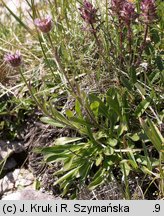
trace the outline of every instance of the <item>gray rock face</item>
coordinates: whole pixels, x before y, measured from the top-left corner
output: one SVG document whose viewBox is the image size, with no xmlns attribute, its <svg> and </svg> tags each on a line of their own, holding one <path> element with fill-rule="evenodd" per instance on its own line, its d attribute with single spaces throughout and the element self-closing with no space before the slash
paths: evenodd
<svg viewBox="0 0 164 216">
<path fill-rule="evenodd" d="M 11 190 L 16 189 L 20 187 L 26 187 L 32 184 L 34 180 L 34 176 L 29 171 L 25 169 L 17 169 L 15 170 L 13 171 L 15 172 L 10 172 L 2 179 L 0 179 L 0 194 L 3 194 Z"/>
<path fill-rule="evenodd" d="M 13 193 L 6 196 L 1 199 L 4 200 L 53 200 L 56 198 L 53 196 L 45 193 L 39 192 L 41 191 L 36 191 L 33 189 L 24 189 L 24 190 Z"/>
</svg>

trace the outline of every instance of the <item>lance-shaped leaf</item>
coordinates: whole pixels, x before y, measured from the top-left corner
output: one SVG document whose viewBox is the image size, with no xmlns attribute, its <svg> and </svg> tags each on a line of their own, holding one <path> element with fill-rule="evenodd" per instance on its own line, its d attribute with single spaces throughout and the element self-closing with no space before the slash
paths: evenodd
<svg viewBox="0 0 164 216">
<path fill-rule="evenodd" d="M 148 118 L 147 121 L 145 121 L 140 118 L 140 121 L 141 125 L 145 132 L 147 136 L 150 140 L 156 149 L 164 155 L 164 139 L 162 135 L 159 130 L 153 122 Z M 164 156 L 161 157 L 164 158 Z"/>
</svg>

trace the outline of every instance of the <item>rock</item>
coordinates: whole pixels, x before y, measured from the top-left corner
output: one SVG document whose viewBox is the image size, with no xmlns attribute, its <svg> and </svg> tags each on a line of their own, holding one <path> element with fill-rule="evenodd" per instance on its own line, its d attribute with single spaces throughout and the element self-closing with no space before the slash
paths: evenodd
<svg viewBox="0 0 164 216">
<path fill-rule="evenodd" d="M 21 195 L 20 192 L 14 192 L 16 193 L 9 194 L 3 197 L 1 200 L 20 200 L 21 199 Z"/>
<path fill-rule="evenodd" d="M 1 195 L 8 191 L 13 189 L 14 187 L 14 180 L 12 174 L 13 173 L 9 173 L 2 179 L 0 179 L 0 195 Z"/>
<path fill-rule="evenodd" d="M 34 180 L 34 178 L 33 174 L 28 171 L 29 170 L 23 169 L 17 169 L 13 172 L 9 172 L 3 179 L 0 179 L 0 194 L 3 194 L 8 191 L 15 189 L 15 188 L 24 187 L 28 186 L 32 184 Z"/>
<path fill-rule="evenodd" d="M 25 190 L 14 192 L 16 193 L 13 193 L 3 197 L 2 200 L 54 200 L 55 198 L 55 197 L 46 193 L 42 193 L 41 191 L 37 191 L 33 189 L 23 189 Z"/>
<path fill-rule="evenodd" d="M 14 141 L 12 142 L 0 140 L 0 159 L 3 159 L 8 157 L 14 153 L 19 153 L 25 150 L 25 149 L 24 145 L 19 142 L 14 142 Z"/>
<path fill-rule="evenodd" d="M 34 180 L 34 177 L 32 173 L 25 169 L 20 169 L 22 170 L 16 169 L 14 172 L 16 173 L 17 177 L 15 184 L 15 188 L 16 187 L 22 186 L 20 187 L 25 187 L 32 184 Z"/>
</svg>

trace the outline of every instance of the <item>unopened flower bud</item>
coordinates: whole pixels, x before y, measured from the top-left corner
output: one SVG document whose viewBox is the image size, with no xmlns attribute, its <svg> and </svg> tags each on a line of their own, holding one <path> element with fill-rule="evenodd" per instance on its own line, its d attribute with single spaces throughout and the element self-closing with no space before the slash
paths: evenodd
<svg viewBox="0 0 164 216">
<path fill-rule="evenodd" d="M 125 2 L 122 9 L 120 13 L 120 15 L 123 21 L 128 25 L 132 22 L 137 18 L 137 13 L 135 12 L 135 8 L 133 3 L 127 2 Z"/>
<path fill-rule="evenodd" d="M 156 17 L 156 10 L 155 1 L 153 0 L 142 0 L 141 5 L 141 17 L 143 22 L 145 23 L 149 23 L 153 22 Z"/>
<path fill-rule="evenodd" d="M 14 52 L 16 53 L 7 53 L 4 57 L 5 62 L 6 62 L 12 66 L 13 67 L 19 67 L 21 65 L 22 61 L 21 55 L 19 51 Z"/>
<path fill-rule="evenodd" d="M 97 11 L 96 7 L 95 9 L 94 7 L 90 2 L 85 0 L 82 7 L 80 8 L 79 9 L 81 13 L 81 17 L 83 18 L 85 22 L 91 24 L 96 23 Z"/>
<path fill-rule="evenodd" d="M 119 16 L 120 16 L 120 11 L 122 10 L 124 2 L 126 1 L 124 0 L 112 0 L 111 3 L 111 8 L 112 12 L 113 12 Z"/>
<path fill-rule="evenodd" d="M 53 24 L 52 19 L 50 16 L 45 17 L 47 18 L 41 19 L 37 18 L 34 20 L 34 24 L 38 27 L 41 32 L 46 33 L 50 32 L 52 28 Z"/>
</svg>

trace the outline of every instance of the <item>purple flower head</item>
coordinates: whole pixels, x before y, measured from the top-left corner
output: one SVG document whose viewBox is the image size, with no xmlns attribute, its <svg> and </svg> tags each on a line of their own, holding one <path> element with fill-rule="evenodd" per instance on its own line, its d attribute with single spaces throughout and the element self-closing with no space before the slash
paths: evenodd
<svg viewBox="0 0 164 216">
<path fill-rule="evenodd" d="M 46 33 L 50 32 L 52 28 L 53 24 L 52 19 L 51 17 L 47 15 L 44 19 L 41 19 L 37 18 L 34 20 L 34 24 L 39 28 L 41 32 Z"/>
<path fill-rule="evenodd" d="M 83 6 L 80 8 L 79 9 L 81 13 L 81 17 L 83 18 L 85 22 L 91 24 L 96 23 L 97 9 L 93 7 L 93 5 L 89 2 L 85 0 L 84 1 Z"/>
<path fill-rule="evenodd" d="M 120 16 L 120 11 L 122 10 L 124 2 L 126 1 L 124 0 L 112 0 L 111 3 L 111 8 L 113 12 L 119 16 Z"/>
<path fill-rule="evenodd" d="M 120 15 L 123 21 L 128 25 L 132 22 L 137 18 L 137 13 L 135 12 L 135 8 L 134 4 L 129 2 L 125 2 L 121 11 L 120 10 Z"/>
<path fill-rule="evenodd" d="M 19 67 L 20 66 L 22 62 L 22 58 L 20 53 L 21 52 L 17 51 L 14 53 L 7 53 L 4 57 L 5 62 L 6 62 L 12 66 L 13 67 Z"/>
<path fill-rule="evenodd" d="M 155 0 L 142 0 L 141 5 L 141 13 L 142 21 L 145 23 L 149 23 L 153 22 L 156 17 L 156 9 Z"/>
</svg>

